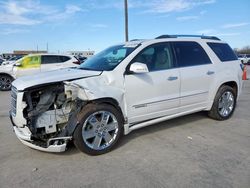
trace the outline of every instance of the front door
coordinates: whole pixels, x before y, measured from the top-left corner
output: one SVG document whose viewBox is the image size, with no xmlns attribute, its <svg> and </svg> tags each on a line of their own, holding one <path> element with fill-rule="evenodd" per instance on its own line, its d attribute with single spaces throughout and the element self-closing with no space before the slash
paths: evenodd
<svg viewBox="0 0 250 188">
<path fill-rule="evenodd" d="M 133 59 L 131 63 L 136 62 L 145 63 L 149 69 L 149 73 L 129 73 L 125 75 L 125 97 L 127 106 L 128 118 L 128 123 L 134 123 L 169 115 L 177 113 L 179 105 L 180 77 L 178 68 L 176 68 L 172 51 L 171 45 L 168 43 L 158 43 L 160 44 L 155 44 L 148 47 L 143 50 Z"/>
</svg>

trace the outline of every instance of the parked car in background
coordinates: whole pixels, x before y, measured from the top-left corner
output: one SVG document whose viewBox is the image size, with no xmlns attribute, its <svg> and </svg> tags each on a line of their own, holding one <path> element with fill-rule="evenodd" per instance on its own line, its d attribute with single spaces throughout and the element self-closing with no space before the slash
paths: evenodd
<svg viewBox="0 0 250 188">
<path fill-rule="evenodd" d="M 0 68 L 0 91 L 4 91 L 12 89 L 11 88 L 11 84 L 13 80 L 21 76 L 36 74 L 40 72 L 70 67 L 74 67 L 80 65 L 79 60 L 78 60 L 73 56 L 69 55 L 47 54 L 33 54 L 25 56 L 11 64 L 11 63 L 5 65 L 1 65 Z"/>
<path fill-rule="evenodd" d="M 4 59 L 0 58 L 0 67 L 4 61 Z"/>
<path fill-rule="evenodd" d="M 18 60 L 22 58 L 24 56 L 16 56 L 12 57 L 9 59 L 3 62 L 2 63 L 1 65 L 13 64 Z"/>
<path fill-rule="evenodd" d="M 240 59 L 243 64 L 247 64 L 250 65 L 250 54 L 238 54 L 238 58 Z"/>
<path fill-rule="evenodd" d="M 10 116 L 16 136 L 24 144 L 32 148 L 49 152 L 61 152 L 66 150 L 67 144 L 71 139 L 80 151 L 93 155 L 103 154 L 111 150 L 118 142 L 123 134 L 127 134 L 134 130 L 153 124 L 173 118 L 200 111 L 207 111 L 210 118 L 218 120 L 225 120 L 231 117 L 235 109 L 238 97 L 242 87 L 242 71 L 240 61 L 228 44 L 215 37 L 197 36 L 184 37 L 164 35 L 150 40 L 135 40 L 110 47 L 87 60 L 77 68 L 72 68 L 41 73 L 36 75 L 19 78 L 13 82 Z"/>
</svg>

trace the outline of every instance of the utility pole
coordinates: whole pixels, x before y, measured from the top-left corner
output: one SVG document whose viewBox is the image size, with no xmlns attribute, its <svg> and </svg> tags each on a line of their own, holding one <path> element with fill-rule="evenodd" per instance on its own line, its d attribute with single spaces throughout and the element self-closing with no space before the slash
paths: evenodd
<svg viewBox="0 0 250 188">
<path fill-rule="evenodd" d="M 128 4 L 127 0 L 124 0 L 125 15 L 125 41 L 127 42 L 129 40 L 128 33 Z"/>
<path fill-rule="evenodd" d="M 49 50 L 48 46 L 48 42 L 47 41 L 46 46 L 47 53 L 49 53 L 48 50 Z"/>
</svg>

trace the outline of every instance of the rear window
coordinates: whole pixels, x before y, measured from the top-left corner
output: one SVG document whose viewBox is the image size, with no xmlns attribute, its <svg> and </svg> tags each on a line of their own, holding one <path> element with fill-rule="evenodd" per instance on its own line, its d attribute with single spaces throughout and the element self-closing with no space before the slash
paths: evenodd
<svg viewBox="0 0 250 188">
<path fill-rule="evenodd" d="M 65 56 L 59 56 L 60 60 L 60 62 L 65 62 L 71 59 L 69 58 L 71 57 Z"/>
<path fill-rule="evenodd" d="M 207 43 L 208 45 L 214 52 L 217 56 L 222 62 L 229 61 L 237 60 L 238 59 L 236 55 L 229 45 L 225 43 L 209 43 L 211 42 Z"/>
</svg>

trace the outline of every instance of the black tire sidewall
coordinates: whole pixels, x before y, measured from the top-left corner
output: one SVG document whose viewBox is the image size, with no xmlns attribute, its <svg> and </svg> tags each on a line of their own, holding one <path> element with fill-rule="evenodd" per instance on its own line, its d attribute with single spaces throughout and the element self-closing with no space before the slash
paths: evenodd
<svg viewBox="0 0 250 188">
<path fill-rule="evenodd" d="M 82 110 L 79 114 L 78 118 L 77 118 L 79 123 L 76 128 L 73 134 L 73 138 L 75 146 L 81 151 L 88 154 L 93 155 L 98 155 L 106 153 L 113 149 L 120 139 L 120 138 L 123 134 L 123 119 L 121 113 L 114 107 L 110 105 L 104 104 L 89 104 L 85 106 L 84 106 Z M 91 148 L 83 141 L 82 132 L 82 128 L 84 124 L 84 123 L 89 116 L 98 111 L 108 111 L 112 113 L 116 118 L 118 122 L 118 132 L 115 141 L 108 147 L 102 150 L 95 150 Z"/>
<path fill-rule="evenodd" d="M 235 109 L 237 100 L 236 100 L 237 98 L 236 94 L 233 89 L 229 86 L 222 86 L 219 90 L 216 96 L 215 101 L 215 109 L 217 114 L 220 118 L 221 120 L 225 120 L 230 118 L 233 114 Z M 229 91 L 234 97 L 234 105 L 232 110 L 228 116 L 222 116 L 219 112 L 219 107 L 218 109 L 219 101 L 222 95 L 226 92 L 228 92 Z"/>
</svg>

